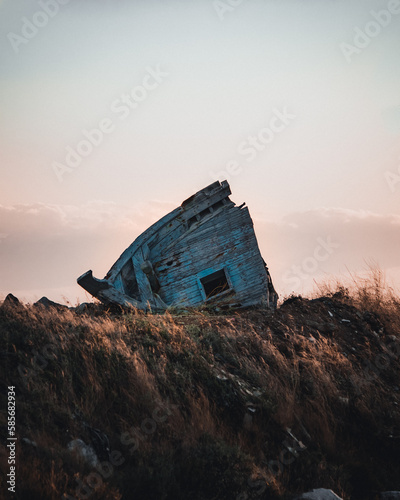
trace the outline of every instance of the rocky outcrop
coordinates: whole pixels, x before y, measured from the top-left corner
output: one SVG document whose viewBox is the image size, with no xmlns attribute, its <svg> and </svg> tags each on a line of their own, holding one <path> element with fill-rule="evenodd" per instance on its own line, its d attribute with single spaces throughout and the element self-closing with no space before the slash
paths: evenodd
<svg viewBox="0 0 400 500">
<path fill-rule="evenodd" d="M 68 309 L 68 306 L 57 303 L 51 300 L 44 296 L 41 299 L 34 303 L 34 306 L 42 306 L 46 308 L 54 308 L 58 310 L 64 310 Z"/>
<path fill-rule="evenodd" d="M 14 294 L 9 293 L 6 297 L 1 307 L 5 308 L 14 307 L 23 307 L 23 305 L 19 300 L 18 298 L 13 295 Z"/>
</svg>

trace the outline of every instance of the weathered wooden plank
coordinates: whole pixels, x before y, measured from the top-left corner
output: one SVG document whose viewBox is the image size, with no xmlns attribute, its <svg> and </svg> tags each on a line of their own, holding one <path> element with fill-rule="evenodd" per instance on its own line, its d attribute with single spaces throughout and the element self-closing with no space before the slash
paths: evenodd
<svg viewBox="0 0 400 500">
<path fill-rule="evenodd" d="M 170 222 L 182 212 L 181 207 L 178 207 L 154 224 L 143 233 L 124 251 L 106 275 L 105 279 L 107 279 L 111 282 L 115 279 L 117 275 L 121 270 L 123 266 L 129 258 L 132 258 L 136 251 L 164 226 Z"/>
<path fill-rule="evenodd" d="M 194 206 L 198 205 L 204 201 L 215 195 L 219 193 L 225 193 L 228 197 L 231 193 L 230 187 L 227 181 L 221 181 L 223 182 L 216 181 L 197 192 L 181 203 L 182 210 L 187 210 Z"/>
<path fill-rule="evenodd" d="M 224 261 L 220 261 L 219 265 L 213 265 L 214 270 L 215 269 L 226 267 L 227 271 L 232 283 L 234 289 L 238 292 L 243 289 L 247 289 L 247 285 L 250 283 L 253 289 L 259 282 L 261 287 L 261 285 L 266 282 L 266 274 L 262 264 L 260 264 L 256 270 L 249 266 L 248 268 L 243 267 L 239 267 L 237 263 L 235 264 L 228 260 Z M 179 276 L 173 275 L 170 282 L 169 278 L 165 285 L 161 287 L 163 291 L 166 287 L 169 291 L 168 296 L 173 298 L 174 294 L 179 294 L 182 287 L 188 287 L 190 282 L 190 272 L 189 275 L 189 282 L 185 282 L 185 273 Z M 267 289 L 267 285 L 265 285 L 264 289 Z M 246 258 L 246 254 L 242 257 Z"/>
<path fill-rule="evenodd" d="M 227 200 L 227 203 L 231 202 L 228 198 L 230 194 L 230 188 L 226 188 L 212 194 L 208 197 L 206 197 L 202 200 L 198 200 L 193 206 L 189 208 L 185 208 L 183 214 L 186 220 L 188 220 L 195 216 L 200 214 L 203 211 L 224 200 Z"/>
<path fill-rule="evenodd" d="M 151 251 L 150 254 L 150 258 L 155 258 L 161 253 L 169 246 L 172 241 L 176 241 L 182 234 L 186 233 L 186 222 L 184 218 L 180 215 L 175 218 L 167 224 L 159 231 L 150 238 L 148 244 Z"/>
<path fill-rule="evenodd" d="M 197 272 L 206 268 L 211 264 L 213 268 L 222 267 L 225 265 L 233 269 L 242 269 L 242 273 L 249 272 L 249 268 L 243 264 L 243 260 L 247 259 L 251 260 L 254 256 L 253 251 L 241 251 L 239 250 L 228 258 L 224 255 L 211 256 L 208 258 L 204 256 L 195 261 L 198 265 L 194 269 L 191 263 L 183 264 L 174 268 L 160 272 L 158 274 L 161 286 L 172 283 L 182 278 L 188 274 L 193 274 L 192 271 Z M 259 261 L 251 264 L 251 268 L 255 267 L 261 270 L 265 273 L 263 263 L 260 259 Z"/>
<path fill-rule="evenodd" d="M 201 267 L 208 262 L 212 261 L 215 266 L 218 262 L 243 261 L 244 255 L 248 258 L 255 258 L 258 254 L 257 250 L 254 246 L 242 241 L 245 237 L 238 232 L 238 238 L 231 241 L 232 247 L 236 246 L 236 250 L 230 249 L 229 253 L 224 250 L 225 243 L 220 236 L 216 236 L 207 242 L 206 251 L 199 249 L 196 245 L 188 244 L 185 252 L 180 255 L 180 258 L 172 261 L 174 266 L 167 266 L 166 263 L 170 258 L 168 257 L 162 261 L 155 264 L 155 268 L 161 277 L 165 273 L 169 273 L 172 280 L 188 272 L 187 267 L 191 265 L 194 261 L 197 268 Z M 261 256 L 256 263 L 264 268 Z M 207 249 L 212 248 L 212 252 Z"/>
<path fill-rule="evenodd" d="M 202 228 L 194 233 L 188 232 L 187 235 L 174 245 L 174 250 L 181 250 L 185 249 L 185 253 L 189 246 L 203 243 L 203 248 L 204 246 L 205 240 L 213 239 L 224 239 L 229 247 L 231 247 L 234 240 L 238 237 L 242 240 L 248 238 L 254 248 L 258 251 L 258 249 L 254 244 L 254 231 L 251 224 L 244 224 L 239 220 L 235 219 L 231 221 L 225 217 L 219 220 L 210 220 L 202 226 Z M 210 248 L 208 244 L 204 250 L 206 251 Z"/>
<path fill-rule="evenodd" d="M 149 281 L 146 275 L 142 269 L 143 258 L 141 258 L 136 254 L 132 257 L 132 261 L 137 283 L 139 291 L 139 295 L 142 303 L 148 303 L 152 308 L 159 309 L 166 309 L 166 304 L 162 302 L 157 294 L 154 294 Z"/>
</svg>

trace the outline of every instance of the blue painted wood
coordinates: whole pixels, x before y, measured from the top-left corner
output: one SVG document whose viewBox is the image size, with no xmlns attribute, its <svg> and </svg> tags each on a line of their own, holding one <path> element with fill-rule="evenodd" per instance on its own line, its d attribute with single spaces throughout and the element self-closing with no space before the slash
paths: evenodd
<svg viewBox="0 0 400 500">
<path fill-rule="evenodd" d="M 247 207 L 236 207 L 229 198 L 230 190 L 228 182 L 216 182 L 200 191 L 188 199 L 179 207 L 151 226 L 126 249 L 107 274 L 105 279 L 119 294 L 133 289 L 141 304 L 145 303 L 158 308 L 174 305 L 198 305 L 205 301 L 205 293 L 201 281 L 203 277 L 223 269 L 229 278 L 230 289 L 219 296 L 213 297 L 209 300 L 228 300 L 241 305 L 256 304 L 266 297 L 271 299 L 271 306 L 276 295 L 259 250 L 251 218 Z M 141 266 L 145 260 L 150 262 L 151 275 L 144 273 Z"/>
</svg>

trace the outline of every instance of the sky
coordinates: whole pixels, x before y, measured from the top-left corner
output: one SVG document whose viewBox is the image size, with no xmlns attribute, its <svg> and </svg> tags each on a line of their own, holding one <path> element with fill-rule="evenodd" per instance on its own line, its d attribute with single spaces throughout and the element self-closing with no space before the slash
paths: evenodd
<svg viewBox="0 0 400 500">
<path fill-rule="evenodd" d="M 230 182 L 233 202 L 248 204 L 260 248 L 280 297 L 310 292 L 317 283 L 365 271 L 371 264 L 380 266 L 393 286 L 400 288 L 400 0 L 128 0 L 0 0 L 0 299 L 10 292 L 29 303 L 43 297 L 73 304 L 91 299 L 76 283 L 76 278 L 89 269 L 101 279 L 127 246 L 150 225 L 194 193 L 218 179 Z"/>
</svg>

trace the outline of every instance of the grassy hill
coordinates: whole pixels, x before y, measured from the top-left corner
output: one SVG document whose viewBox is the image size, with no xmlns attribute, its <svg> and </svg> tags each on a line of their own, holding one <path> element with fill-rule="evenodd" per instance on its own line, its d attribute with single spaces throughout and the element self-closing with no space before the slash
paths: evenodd
<svg viewBox="0 0 400 500">
<path fill-rule="evenodd" d="M 75 309 L 15 304 L 8 300 L 0 307 L 1 411 L 1 491 L 6 491 L 7 453 L 4 445 L 7 437 L 7 386 L 15 385 L 17 424 L 17 494 L 12 498 L 25 499 L 81 498 L 100 499 L 237 499 L 287 499 L 316 487 L 331 488 L 345 499 L 374 499 L 379 491 L 400 489 L 400 299 L 375 280 L 350 291 L 340 286 L 313 299 L 290 297 L 273 313 L 267 310 L 225 311 L 176 311 L 161 315 L 146 315 L 137 311 L 124 312 L 110 311 L 99 304 Z"/>
</svg>

